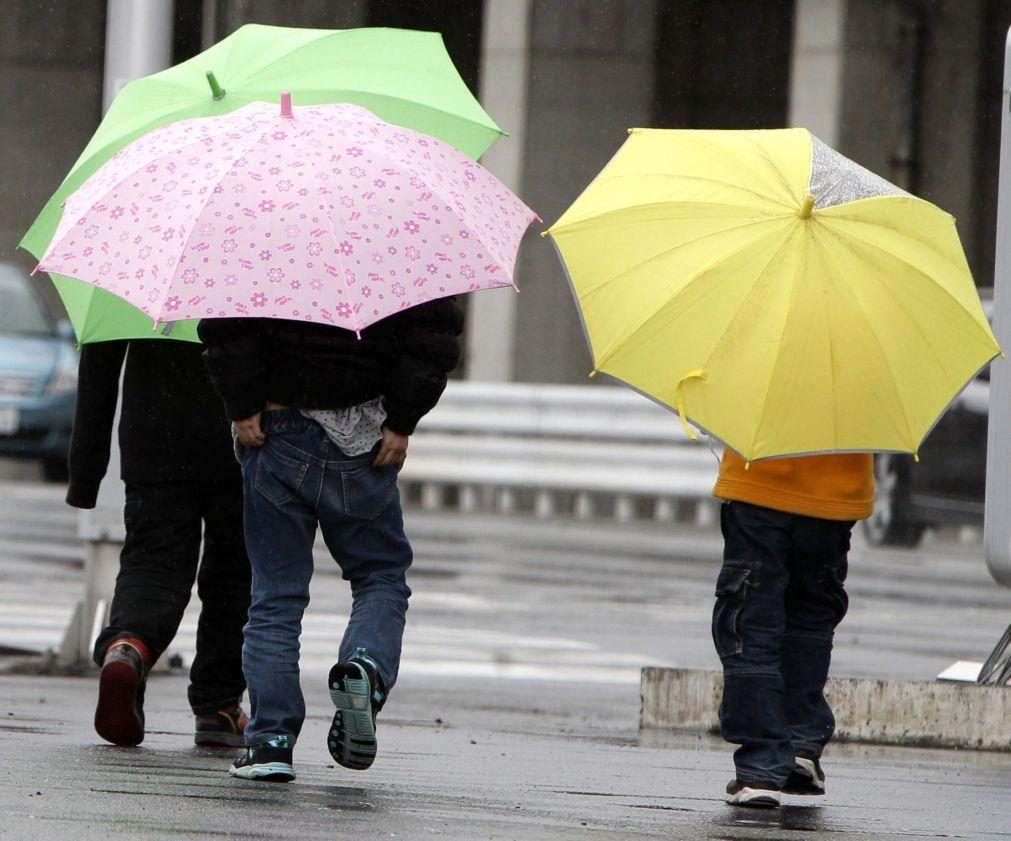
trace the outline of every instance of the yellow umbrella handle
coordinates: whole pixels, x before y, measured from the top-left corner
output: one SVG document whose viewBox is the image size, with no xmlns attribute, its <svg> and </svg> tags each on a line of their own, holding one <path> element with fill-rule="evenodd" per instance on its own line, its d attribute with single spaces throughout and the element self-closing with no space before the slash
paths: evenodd
<svg viewBox="0 0 1011 841">
<path fill-rule="evenodd" d="M 682 426 L 684 430 L 691 440 L 697 440 L 698 437 L 695 431 L 691 428 L 687 422 L 683 387 L 686 382 L 691 379 L 699 379 L 703 381 L 707 380 L 707 375 L 703 370 L 699 369 L 688 373 L 681 378 L 678 383 L 676 389 L 676 404 Z"/>
</svg>

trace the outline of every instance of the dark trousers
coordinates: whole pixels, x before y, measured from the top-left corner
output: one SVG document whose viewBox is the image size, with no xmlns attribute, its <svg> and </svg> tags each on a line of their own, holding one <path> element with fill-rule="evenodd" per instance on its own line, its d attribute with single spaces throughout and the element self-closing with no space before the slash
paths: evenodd
<svg viewBox="0 0 1011 841">
<path fill-rule="evenodd" d="M 234 482 L 127 483 L 124 517 L 126 536 L 110 612 L 110 622 L 97 639 L 93 658 L 100 665 L 109 644 L 120 638 L 135 636 L 147 645 L 155 662 L 174 638 L 196 581 L 201 604 L 196 641 L 196 654 L 190 671 L 189 702 L 195 714 L 214 712 L 239 700 L 246 688 L 241 665 L 243 630 L 250 601 L 251 575 L 243 537 L 241 480 L 236 469 Z M 205 549 L 200 560 L 201 530 Z"/>
<path fill-rule="evenodd" d="M 714 642 L 723 665 L 724 689 L 720 713 L 721 733 L 727 741 L 741 746 L 733 754 L 738 779 L 748 782 L 769 782 L 782 786 L 794 767 L 794 756 L 800 752 L 818 757 L 834 732 L 835 719 L 823 693 L 829 670 L 834 629 L 845 615 L 849 601 L 844 586 L 853 521 L 836 521 L 796 515 L 739 502 L 729 502 L 721 507 L 721 526 L 725 542 L 723 566 L 718 577 L 712 627 Z"/>
</svg>

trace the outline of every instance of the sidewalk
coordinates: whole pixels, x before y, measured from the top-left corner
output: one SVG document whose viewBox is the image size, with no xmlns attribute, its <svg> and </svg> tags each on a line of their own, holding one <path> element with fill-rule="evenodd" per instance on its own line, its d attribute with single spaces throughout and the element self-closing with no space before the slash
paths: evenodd
<svg viewBox="0 0 1011 841">
<path fill-rule="evenodd" d="M 232 752 L 193 748 L 183 676 L 154 677 L 148 690 L 148 737 L 139 749 L 103 746 L 91 731 L 95 679 L 0 677 L 0 838 L 56 840 L 257 838 L 476 839 L 779 839 L 801 833 L 843 841 L 851 839 L 1008 838 L 1011 809 L 1011 758 L 1004 754 L 833 746 L 825 764 L 830 794 L 825 798 L 788 798 L 780 812 L 741 811 L 722 804 L 719 794 L 729 776 L 730 753 L 718 740 L 693 736 L 669 737 L 637 734 L 634 695 L 627 688 L 547 683 L 405 680 L 380 719 L 380 754 L 372 771 L 355 773 L 334 766 L 323 744 L 331 709 L 322 679 L 305 680 L 309 718 L 295 754 L 297 781 L 288 785 L 235 781 L 225 774 Z"/>
<path fill-rule="evenodd" d="M 147 698 L 149 736 L 140 750 L 102 746 L 91 728 L 96 689 L 94 674 L 78 679 L 0 675 L 0 837 L 14 839 L 385 838 L 518 839 L 645 838 L 712 839 L 787 838 L 803 831 L 833 839 L 1011 838 L 1011 754 L 832 745 L 825 761 L 830 795 L 823 799 L 791 798 L 779 813 L 740 813 L 723 804 L 720 794 L 731 774 L 730 748 L 711 736 L 639 733 L 639 673 L 642 666 L 717 667 L 708 625 L 721 544 L 716 532 L 643 523 L 630 526 L 409 513 L 409 525 L 416 552 L 401 681 L 380 721 L 380 756 L 371 772 L 354 774 L 333 766 L 323 742 L 332 711 L 323 686 L 349 606 L 346 587 L 322 552 L 304 632 L 303 672 L 310 717 L 296 752 L 297 781 L 288 787 L 235 781 L 225 773 L 232 754 L 193 748 L 183 675 L 153 677 Z M 928 680 L 957 659 L 983 659 L 1011 617 L 1011 592 L 994 586 L 983 566 L 980 546 L 948 539 L 929 542 L 915 552 L 877 552 L 855 545 L 850 576 L 851 611 L 836 637 L 835 675 Z M 55 645 L 81 585 L 72 514 L 51 489 L 11 484 L 0 518 L 0 648 Z M 174 648 L 188 661 L 192 648 L 193 604 Z"/>
</svg>

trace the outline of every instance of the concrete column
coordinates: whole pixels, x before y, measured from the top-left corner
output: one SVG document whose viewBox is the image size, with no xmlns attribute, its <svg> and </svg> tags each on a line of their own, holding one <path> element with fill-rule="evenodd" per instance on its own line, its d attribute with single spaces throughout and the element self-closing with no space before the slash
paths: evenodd
<svg viewBox="0 0 1011 841">
<path fill-rule="evenodd" d="M 519 193 L 521 189 L 527 112 L 527 87 L 528 83 L 530 0 L 485 0 L 480 78 L 480 98 L 484 107 L 509 134 L 494 145 L 482 158 L 482 163 L 512 190 Z M 467 378 L 473 380 L 508 382 L 512 380 L 516 324 L 517 294 L 513 289 L 495 289 L 481 292 L 470 296 L 466 340 Z"/>
<path fill-rule="evenodd" d="M 847 0 L 797 0 L 794 15 L 794 32 L 790 82 L 789 125 L 806 128 L 826 143 L 833 146 L 838 143 L 841 106 L 845 9 Z"/>
<path fill-rule="evenodd" d="M 585 383 L 593 365 L 570 289 L 552 246 L 536 233 L 557 219 L 627 139 L 627 127 L 651 125 L 654 97 L 656 24 L 659 0 L 534 0 L 531 6 L 529 106 L 524 141 L 523 199 L 544 218 L 544 225 L 535 225 L 521 252 L 515 352 L 515 379 L 531 382 Z"/>
<path fill-rule="evenodd" d="M 134 79 L 157 72 L 172 65 L 173 0 L 108 0 L 106 26 L 105 74 L 103 92 L 103 112 L 107 110 L 115 96 L 123 86 Z"/>
</svg>

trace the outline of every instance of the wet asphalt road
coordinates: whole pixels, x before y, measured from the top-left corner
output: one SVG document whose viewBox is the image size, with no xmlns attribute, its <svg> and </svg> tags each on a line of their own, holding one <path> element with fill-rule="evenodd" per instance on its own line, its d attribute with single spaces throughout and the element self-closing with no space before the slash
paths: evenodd
<svg viewBox="0 0 1011 841">
<path fill-rule="evenodd" d="M 335 838 L 571 839 L 592 838 L 780 839 L 797 837 L 909 839 L 1011 837 L 1011 755 L 833 745 L 825 761 L 830 794 L 824 799 L 790 798 L 778 813 L 743 812 L 723 805 L 720 795 L 732 769 L 728 747 L 712 736 L 639 733 L 637 674 L 642 665 L 716 666 L 707 624 L 721 541 L 714 532 L 642 524 L 626 527 L 410 514 L 409 526 L 417 553 L 401 683 L 380 719 L 380 756 L 372 770 L 361 774 L 335 768 L 323 744 L 331 710 L 323 682 L 348 605 L 344 586 L 322 554 L 305 625 L 304 682 L 310 715 L 296 751 L 297 782 L 286 786 L 233 781 L 225 773 L 231 754 L 192 747 L 183 674 L 153 676 L 148 693 L 148 738 L 138 750 L 100 745 L 91 728 L 95 678 L 0 675 L 0 839 Z M 851 611 L 838 634 L 834 673 L 928 680 L 955 659 L 982 659 L 1011 618 L 1011 592 L 997 588 L 985 573 L 979 543 L 942 535 L 915 552 L 877 552 L 855 545 L 850 576 Z M 41 616 L 34 640 L 51 635 L 80 588 L 71 521 L 53 489 L 2 487 L 7 504 L 0 513 L 0 646 Z M 192 647 L 192 612 L 180 633 L 177 649 L 185 659 Z"/>
<path fill-rule="evenodd" d="M 225 774 L 231 752 L 192 747 L 184 677 L 155 677 L 149 689 L 149 735 L 141 748 L 129 749 L 100 745 L 90 731 L 94 679 L 7 677 L 0 679 L 0 837 L 16 839 L 398 838 L 499 839 L 779 839 L 806 836 L 839 839 L 1011 838 L 1011 758 L 1005 755 L 835 745 L 826 763 L 829 791 L 827 798 L 790 798 L 779 812 L 753 812 L 727 807 L 718 796 L 728 776 L 729 756 L 718 739 L 688 735 L 639 734 L 624 688 L 537 682 L 432 681 L 406 679 L 380 721 L 380 755 L 370 772 L 351 772 L 334 766 L 323 744 L 329 717 L 323 680 L 306 681 L 310 716 L 296 751 L 297 781 L 288 785 L 235 781 Z"/>
</svg>

